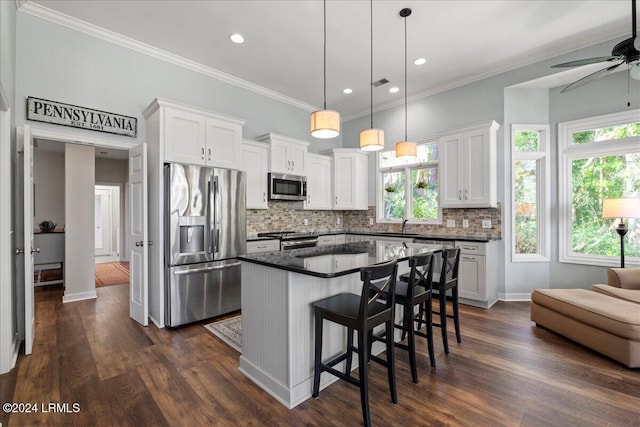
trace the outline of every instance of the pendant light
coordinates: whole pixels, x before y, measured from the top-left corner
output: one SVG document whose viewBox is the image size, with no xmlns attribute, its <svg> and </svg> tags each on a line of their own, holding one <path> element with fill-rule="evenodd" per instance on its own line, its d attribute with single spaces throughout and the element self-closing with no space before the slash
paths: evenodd
<svg viewBox="0 0 640 427">
<path fill-rule="evenodd" d="M 323 19 L 324 29 L 323 33 L 324 39 L 324 77 L 324 99 L 323 110 L 319 110 L 312 113 L 310 118 L 311 126 L 311 136 L 324 139 L 336 137 L 340 134 L 340 114 L 336 111 L 326 109 L 326 0 L 323 0 Z"/>
<path fill-rule="evenodd" d="M 360 132 L 360 148 L 364 151 L 378 151 L 384 148 L 384 131 L 381 129 L 375 129 L 373 126 L 373 11 L 372 0 L 370 0 L 370 128 Z"/>
<path fill-rule="evenodd" d="M 395 151 L 396 158 L 407 156 L 417 156 L 417 146 L 416 142 L 408 141 L 407 134 L 407 27 L 406 18 L 411 15 L 412 12 L 410 8 L 404 8 L 399 13 L 402 18 L 404 18 L 404 71 L 404 90 L 405 100 L 404 104 L 405 114 L 405 129 L 404 140 L 397 143 L 396 142 Z"/>
</svg>

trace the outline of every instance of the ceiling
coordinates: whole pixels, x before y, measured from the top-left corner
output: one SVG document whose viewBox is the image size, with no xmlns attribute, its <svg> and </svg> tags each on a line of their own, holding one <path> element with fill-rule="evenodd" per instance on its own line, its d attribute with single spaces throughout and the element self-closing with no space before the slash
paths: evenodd
<svg viewBox="0 0 640 427">
<path fill-rule="evenodd" d="M 402 103 L 404 99 L 404 26 L 398 11 L 409 6 L 414 12 L 407 18 L 408 84 L 407 94 L 410 99 L 442 91 L 611 39 L 629 37 L 631 33 L 631 4 L 630 0 L 474 1 L 426 1 L 374 0 L 373 7 L 374 64 L 373 80 L 388 79 L 390 83 L 374 89 L 375 110 Z M 32 0 L 35 4 L 86 22 L 190 60 L 298 101 L 312 109 L 323 105 L 323 2 L 319 0 L 239 1 L 103 0 L 82 1 Z M 327 4 L 327 108 L 339 110 L 344 120 L 365 115 L 369 112 L 370 50 L 369 1 L 329 0 Z M 229 35 L 236 32 L 244 36 L 246 43 L 239 45 L 229 42 Z M 417 67 L 412 61 L 423 56 L 427 63 Z M 401 90 L 393 95 L 387 89 L 396 84 Z M 354 91 L 348 95 L 341 93 L 347 87 Z M 597 55 L 610 55 L 607 49 Z"/>
</svg>

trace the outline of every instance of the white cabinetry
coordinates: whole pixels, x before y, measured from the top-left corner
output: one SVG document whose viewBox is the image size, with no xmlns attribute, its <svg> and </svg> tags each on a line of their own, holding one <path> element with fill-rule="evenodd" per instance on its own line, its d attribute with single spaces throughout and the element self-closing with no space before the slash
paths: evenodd
<svg viewBox="0 0 640 427">
<path fill-rule="evenodd" d="M 497 269 L 498 245 L 496 241 L 492 242 L 474 242 L 456 241 L 456 246 L 460 247 L 461 250 L 458 281 L 460 302 L 488 308 L 497 301 Z"/>
<path fill-rule="evenodd" d="M 237 169 L 240 164 L 242 131 L 244 120 L 218 114 L 163 100 L 156 99 L 150 108 L 155 106 L 159 112 L 160 136 L 164 141 L 164 161 Z"/>
<path fill-rule="evenodd" d="M 327 156 L 311 153 L 307 153 L 306 171 L 307 183 L 307 198 L 304 204 L 304 209 L 324 210 L 328 209 L 332 209 L 332 179 L 331 158 Z"/>
<path fill-rule="evenodd" d="M 279 251 L 280 249 L 280 241 L 277 239 L 269 239 L 267 240 L 263 240 L 247 241 L 246 250 L 247 254 L 258 253 L 262 252 Z"/>
<path fill-rule="evenodd" d="M 333 208 L 337 210 L 368 210 L 368 155 L 359 149 L 343 148 L 335 148 L 326 153 L 333 157 Z"/>
<path fill-rule="evenodd" d="M 440 161 L 439 170 L 440 206 L 445 208 L 452 207 L 497 207 L 497 132 L 499 125 L 494 121 L 489 122 L 454 130 L 441 134 L 439 140 L 439 150 Z"/>
<path fill-rule="evenodd" d="M 269 156 L 269 171 L 272 172 L 297 175 L 306 176 L 306 166 L 308 142 L 272 133 L 268 133 L 257 138 L 258 141 L 268 142 L 270 147 Z"/>
<path fill-rule="evenodd" d="M 245 170 L 247 175 L 246 200 L 246 209 L 268 209 L 267 196 L 268 184 L 267 180 L 268 168 L 268 146 L 264 143 L 244 140 L 242 144 L 242 165 L 241 169 Z"/>
</svg>

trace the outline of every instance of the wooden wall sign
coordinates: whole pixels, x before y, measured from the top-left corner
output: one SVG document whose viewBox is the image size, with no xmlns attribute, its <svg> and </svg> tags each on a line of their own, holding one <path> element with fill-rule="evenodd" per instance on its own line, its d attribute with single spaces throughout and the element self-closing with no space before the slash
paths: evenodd
<svg viewBox="0 0 640 427">
<path fill-rule="evenodd" d="M 136 118 L 78 106 L 32 97 L 27 97 L 27 119 L 30 120 L 61 125 L 109 133 L 123 135 L 135 138 L 137 135 L 137 120 Z"/>
</svg>

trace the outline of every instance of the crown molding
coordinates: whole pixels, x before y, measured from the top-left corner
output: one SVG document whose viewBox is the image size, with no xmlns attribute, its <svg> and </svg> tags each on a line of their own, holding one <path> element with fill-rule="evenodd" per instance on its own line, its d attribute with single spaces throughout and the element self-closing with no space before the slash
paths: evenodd
<svg viewBox="0 0 640 427">
<path fill-rule="evenodd" d="M 18 10 L 25 13 L 97 38 L 132 50 L 172 64 L 213 78 L 289 105 L 311 112 L 316 111 L 317 107 L 226 73 L 213 68 L 163 50 L 103 28 L 58 12 L 29 1 L 17 0 Z"/>
</svg>

